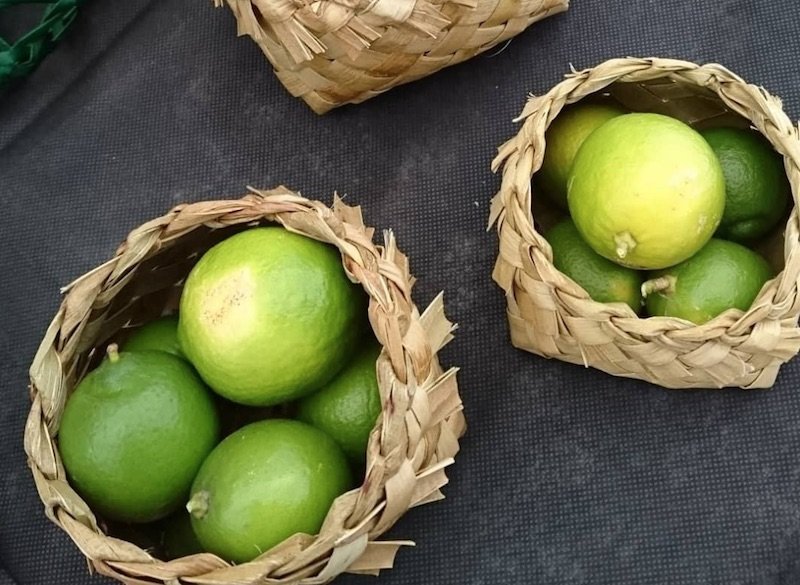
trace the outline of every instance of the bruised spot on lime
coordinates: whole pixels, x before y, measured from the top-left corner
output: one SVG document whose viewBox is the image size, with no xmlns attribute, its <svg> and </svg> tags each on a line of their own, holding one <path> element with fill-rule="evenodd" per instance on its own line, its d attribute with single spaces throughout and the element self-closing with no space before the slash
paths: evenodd
<svg viewBox="0 0 800 585">
<path fill-rule="evenodd" d="M 251 406 L 270 406 L 302 397 L 326 384 L 347 362 L 358 341 L 366 314 L 365 292 L 350 280 L 344 270 L 340 253 L 335 247 L 278 227 L 256 227 L 239 233 L 220 242 L 205 253 L 189 274 L 181 298 L 178 333 L 182 348 L 203 379 L 220 395 L 234 402 Z"/>
<path fill-rule="evenodd" d="M 207 327 L 215 329 L 218 335 L 224 335 L 232 330 L 232 326 L 238 329 L 249 325 L 253 316 L 252 305 L 247 302 L 253 297 L 255 284 L 251 270 L 245 267 L 227 275 L 209 288 L 202 310 L 202 321 Z"/>
</svg>

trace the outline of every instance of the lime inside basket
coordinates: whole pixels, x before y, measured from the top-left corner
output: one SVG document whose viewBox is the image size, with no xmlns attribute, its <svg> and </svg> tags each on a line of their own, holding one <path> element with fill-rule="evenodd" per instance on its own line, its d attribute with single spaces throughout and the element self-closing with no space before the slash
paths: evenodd
<svg viewBox="0 0 800 585">
<path fill-rule="evenodd" d="M 0 36 L 0 89 L 4 88 L 16 80 L 28 76 L 54 48 L 71 25 L 77 14 L 79 5 L 85 0 L 58 0 L 52 1 L 42 0 L 38 1 L 24 0 L 0 0 L 0 18 L 5 10 L 16 6 L 34 4 L 47 5 L 37 25 L 23 34 L 12 43 Z"/>
</svg>

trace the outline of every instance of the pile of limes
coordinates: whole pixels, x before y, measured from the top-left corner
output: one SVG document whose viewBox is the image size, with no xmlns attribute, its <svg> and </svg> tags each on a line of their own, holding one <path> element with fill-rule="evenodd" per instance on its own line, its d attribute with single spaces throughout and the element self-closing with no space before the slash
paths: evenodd
<svg viewBox="0 0 800 585">
<path fill-rule="evenodd" d="M 295 533 L 317 534 L 335 498 L 354 487 L 354 477 L 364 469 L 368 439 L 382 408 L 375 369 L 380 347 L 372 335 L 366 319 L 367 298 L 363 290 L 347 278 L 338 249 L 279 227 L 253 227 L 226 238 L 203 254 L 185 281 L 178 314 L 162 317 L 135 330 L 120 346 L 111 343 L 101 363 L 84 378 L 67 401 L 58 435 L 60 451 L 70 482 L 104 521 L 117 525 L 122 534 L 135 534 L 168 558 L 206 551 L 233 562 L 247 562 Z"/>
<path fill-rule="evenodd" d="M 701 325 L 730 308 L 748 309 L 765 283 L 774 275 L 770 266 L 753 248 L 772 233 L 789 210 L 790 188 L 780 157 L 759 133 L 729 126 L 699 131 L 673 117 L 652 113 L 628 113 L 613 103 L 589 103 L 570 106 L 548 127 L 543 165 L 534 178 L 535 185 L 570 216 L 544 234 L 552 249 L 554 266 L 584 288 L 595 301 L 627 303 L 637 314 L 677 317 Z"/>
</svg>

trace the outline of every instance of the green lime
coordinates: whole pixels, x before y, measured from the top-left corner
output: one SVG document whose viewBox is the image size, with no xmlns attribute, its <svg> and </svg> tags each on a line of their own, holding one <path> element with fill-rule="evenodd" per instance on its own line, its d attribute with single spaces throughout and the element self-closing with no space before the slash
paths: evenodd
<svg viewBox="0 0 800 585">
<path fill-rule="evenodd" d="M 643 285 L 647 309 L 651 315 L 681 318 L 700 325 L 731 308 L 747 310 L 763 286 L 772 276 L 772 271 L 767 262 L 758 254 L 739 244 L 714 238 L 691 258 L 675 266 L 655 273 Z"/>
<path fill-rule="evenodd" d="M 382 349 L 374 340 L 358 354 L 335 378 L 319 391 L 301 400 L 298 406 L 297 418 L 312 425 L 325 432 L 336 441 L 350 460 L 357 464 L 363 463 L 370 434 L 381 411 L 381 402 L 376 373 L 376 361 Z"/>
<path fill-rule="evenodd" d="M 249 424 L 223 440 L 206 459 L 195 479 L 187 508 L 191 514 L 194 532 L 205 550 L 237 563 L 247 562 L 296 533 L 317 534 L 334 499 L 351 488 L 351 477 L 346 458 L 336 443 L 325 433 L 300 421 L 273 419 Z"/>
<path fill-rule="evenodd" d="M 135 330 L 121 348 L 122 351 L 143 351 L 148 350 L 163 351 L 184 359 L 179 343 L 177 331 L 178 315 L 171 315 L 159 318 L 143 325 Z"/>
<path fill-rule="evenodd" d="M 701 133 L 711 146 L 720 161 L 725 179 L 726 191 L 726 206 L 716 236 L 739 242 L 749 242 L 760 238 L 773 229 L 786 211 L 790 196 L 790 188 L 781 158 L 761 135 L 751 131 L 733 128 L 714 128 Z"/>
<path fill-rule="evenodd" d="M 556 268 L 585 289 L 593 300 L 604 303 L 621 302 L 628 304 L 636 313 L 641 309 L 642 299 L 640 290 L 643 279 L 641 272 L 619 265 L 597 254 L 582 238 L 571 220 L 565 220 L 554 226 L 545 236 L 551 246 L 553 254 L 553 262 Z"/>
<path fill-rule="evenodd" d="M 203 548 L 193 531 L 191 517 L 185 509 L 181 508 L 164 520 L 163 527 L 162 544 L 165 557 L 170 560 L 204 552 Z"/>
<path fill-rule="evenodd" d="M 316 390 L 329 381 L 345 364 L 356 345 L 365 313 L 364 292 L 347 278 L 337 248 L 277 227 L 261 227 L 247 230 L 224 240 L 205 253 L 188 276 L 180 302 L 179 339 L 184 352 L 203 378 L 215 391 L 232 401 L 247 405 L 266 406 L 295 399 Z"/>
<path fill-rule="evenodd" d="M 109 519 L 125 522 L 148 522 L 164 517 L 181 505 L 202 462 L 218 440 L 219 425 L 211 394 L 190 366 L 182 360 L 168 353 L 153 351 L 116 353 L 116 348 L 110 345 L 108 358 L 82 380 L 67 402 L 58 435 L 63 462 L 73 487 L 86 499 L 94 511 Z"/>
<path fill-rule="evenodd" d="M 542 166 L 535 176 L 537 183 L 548 196 L 562 208 L 567 209 L 567 180 L 575 155 L 582 144 L 591 133 L 605 122 L 626 112 L 622 108 L 609 104 L 579 103 L 563 109 L 553 121 L 547 130 L 545 137 L 546 144 Z"/>
<path fill-rule="evenodd" d="M 635 113 L 616 117 L 601 126 L 587 138 L 576 155 L 568 183 L 568 200 L 570 212 L 578 230 L 590 246 L 603 257 L 632 268 L 653 269 L 665 268 L 687 259 L 708 242 L 719 224 L 725 204 L 724 180 L 720 164 L 711 148 L 699 133 L 678 120 L 658 114 Z"/>
</svg>

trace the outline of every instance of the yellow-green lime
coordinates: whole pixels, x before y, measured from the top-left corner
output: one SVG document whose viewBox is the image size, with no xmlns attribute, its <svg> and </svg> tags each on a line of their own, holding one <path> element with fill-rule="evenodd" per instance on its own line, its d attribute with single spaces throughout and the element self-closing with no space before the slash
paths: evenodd
<svg viewBox="0 0 800 585">
<path fill-rule="evenodd" d="M 651 315 L 676 317 L 698 324 L 702 324 L 731 308 L 747 310 L 763 286 L 773 275 L 767 262 L 755 252 L 739 244 L 714 238 L 691 258 L 673 267 L 653 273 L 650 279 L 643 284 L 647 310 Z"/>
<path fill-rule="evenodd" d="M 562 208 L 567 209 L 567 180 L 576 153 L 586 138 L 596 129 L 607 121 L 625 113 L 622 108 L 611 104 L 589 103 L 579 103 L 563 109 L 547 129 L 545 137 L 546 146 L 542 166 L 535 176 L 537 183 L 548 196 Z"/>
<path fill-rule="evenodd" d="M 224 240 L 205 253 L 189 274 L 181 298 L 178 330 L 181 348 L 206 382 L 217 392 L 231 401 L 254 406 L 272 405 L 298 398 L 320 388 L 345 365 L 357 342 L 365 312 L 364 291 L 349 280 L 344 270 L 339 251 L 334 247 L 291 232 L 281 227 L 257 227 L 237 234 Z"/>
<path fill-rule="evenodd" d="M 119 352 L 111 345 L 108 357 L 82 380 L 67 402 L 58 435 L 60 451 L 71 484 L 87 501 L 95 512 L 108 519 L 126 522 L 150 522 L 166 516 L 181 505 L 202 462 L 218 440 L 219 424 L 211 394 L 191 367 L 184 361 L 168 353 L 157 351 Z"/>
<path fill-rule="evenodd" d="M 122 351 L 143 351 L 147 350 L 164 351 L 183 358 L 184 356 L 179 344 L 177 331 L 178 315 L 169 315 L 151 321 L 136 329 L 121 348 Z"/>
<path fill-rule="evenodd" d="M 302 399 L 298 405 L 297 418 L 314 426 L 325 432 L 336 441 L 351 461 L 357 464 L 363 463 L 369 436 L 381 411 L 381 401 L 376 374 L 376 361 L 380 353 L 380 346 L 374 341 L 359 352 L 354 358 L 335 378 L 319 391 Z"/>
<path fill-rule="evenodd" d="M 739 242 L 750 242 L 764 236 L 774 228 L 787 209 L 790 193 L 790 188 L 781 158 L 762 136 L 752 131 L 735 128 L 717 128 L 704 131 L 702 135 L 711 146 L 720 161 L 726 183 L 726 201 L 725 210 L 716 236 Z"/>
<path fill-rule="evenodd" d="M 556 268 L 585 289 L 593 300 L 604 303 L 621 302 L 628 304 L 636 313 L 642 306 L 641 288 L 643 273 L 617 264 L 599 255 L 582 239 L 573 222 L 568 219 L 557 224 L 547 232 L 546 237 L 551 246 L 553 254 L 553 262 Z"/>
<path fill-rule="evenodd" d="M 575 157 L 568 183 L 568 202 L 571 215 L 580 234 L 597 253 L 617 263 L 634 268 L 647 269 L 665 268 L 687 259 L 708 242 L 720 223 L 725 203 L 725 190 L 722 169 L 712 149 L 700 134 L 679 120 L 658 114 L 633 113 L 616 117 L 600 126 L 586 139 Z"/>
<path fill-rule="evenodd" d="M 335 498 L 351 488 L 351 477 L 346 457 L 333 439 L 318 429 L 299 421 L 273 419 L 247 425 L 222 441 L 206 459 L 194 482 L 187 508 L 191 515 L 194 532 L 205 550 L 237 563 L 247 562 L 296 533 L 317 534 Z"/>
</svg>

